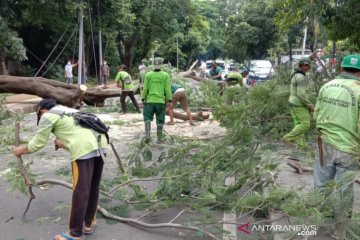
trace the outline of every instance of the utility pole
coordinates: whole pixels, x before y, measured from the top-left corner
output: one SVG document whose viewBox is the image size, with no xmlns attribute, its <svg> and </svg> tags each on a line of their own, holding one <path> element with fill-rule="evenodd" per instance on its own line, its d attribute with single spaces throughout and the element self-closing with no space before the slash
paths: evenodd
<svg viewBox="0 0 360 240">
<path fill-rule="evenodd" d="M 78 65 L 78 83 L 79 87 L 82 83 L 83 74 L 83 9 L 81 6 L 79 13 L 79 20 L 80 24 L 79 29 L 79 48 Z"/>
<path fill-rule="evenodd" d="M 177 70 L 179 70 L 179 65 L 178 67 L 179 59 L 179 54 L 178 39 L 178 33 L 176 36 L 176 41 L 177 55 L 176 57 L 177 61 L 176 59 Z"/>
<path fill-rule="evenodd" d="M 301 57 L 304 57 L 305 47 L 306 47 L 307 31 L 307 25 L 309 20 L 308 16 L 304 22 L 305 24 L 304 33 L 303 44 L 302 49 L 302 53 Z"/>
</svg>

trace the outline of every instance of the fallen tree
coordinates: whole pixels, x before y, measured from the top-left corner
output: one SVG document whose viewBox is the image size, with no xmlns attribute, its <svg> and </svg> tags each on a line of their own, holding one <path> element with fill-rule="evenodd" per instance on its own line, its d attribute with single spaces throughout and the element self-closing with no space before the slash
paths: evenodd
<svg viewBox="0 0 360 240">
<path fill-rule="evenodd" d="M 121 92 L 115 89 L 103 89 L 98 87 L 90 88 L 84 91 L 77 85 L 71 85 L 55 80 L 43 78 L 22 77 L 16 76 L 10 76 L 0 75 L 0 93 L 5 93 L 28 94 L 34 95 L 38 96 L 42 98 L 53 98 L 57 100 L 60 104 L 70 107 L 76 108 L 80 108 L 83 101 L 88 105 L 97 106 L 103 106 L 106 98 L 113 97 L 119 97 L 121 94 Z"/>
</svg>

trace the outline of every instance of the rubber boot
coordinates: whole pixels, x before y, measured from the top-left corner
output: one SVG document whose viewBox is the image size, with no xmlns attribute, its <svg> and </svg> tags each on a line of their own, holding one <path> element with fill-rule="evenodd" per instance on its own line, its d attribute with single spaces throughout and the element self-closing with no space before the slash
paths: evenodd
<svg viewBox="0 0 360 240">
<path fill-rule="evenodd" d="M 157 142 L 160 143 L 164 142 L 163 129 L 163 125 L 157 125 L 157 140 L 158 138 Z"/>
<path fill-rule="evenodd" d="M 145 143 L 149 143 L 151 140 L 151 121 L 145 121 Z"/>
</svg>

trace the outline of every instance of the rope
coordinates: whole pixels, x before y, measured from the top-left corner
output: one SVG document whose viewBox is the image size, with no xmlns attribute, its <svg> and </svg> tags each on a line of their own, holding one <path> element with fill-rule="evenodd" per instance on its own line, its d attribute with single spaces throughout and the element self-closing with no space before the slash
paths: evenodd
<svg viewBox="0 0 360 240">
<path fill-rule="evenodd" d="M 55 46 L 52 50 L 49 55 L 43 63 L 42 65 L 34 76 L 34 78 L 37 77 L 37 76 L 41 70 L 45 65 L 48 60 L 51 56 L 52 54 L 55 50 L 60 42 L 64 36 L 67 30 L 68 30 L 68 26 L 63 33 L 60 38 L 57 42 Z"/>
<path fill-rule="evenodd" d="M 92 21 L 90 9 L 90 4 L 89 0 L 88 0 L 88 4 L 89 8 L 88 7 L 89 13 L 90 28 L 91 32 L 92 44 L 93 50 L 93 54 L 95 65 L 95 69 L 96 77 L 98 80 L 98 85 L 99 83 L 99 82 L 97 70 L 97 64 L 95 52 L 94 38 L 93 34 Z"/>
<path fill-rule="evenodd" d="M 76 31 L 77 31 L 78 27 L 76 26 L 68 40 L 63 48 L 56 58 L 53 62 L 42 75 L 42 77 L 47 73 L 56 62 L 61 55 L 62 53 L 65 49 L 69 43 L 73 36 Z"/>
<path fill-rule="evenodd" d="M 41 63 L 43 63 L 43 61 L 29 49 L 25 46 L 24 46 L 27 51 L 37 60 Z"/>
</svg>

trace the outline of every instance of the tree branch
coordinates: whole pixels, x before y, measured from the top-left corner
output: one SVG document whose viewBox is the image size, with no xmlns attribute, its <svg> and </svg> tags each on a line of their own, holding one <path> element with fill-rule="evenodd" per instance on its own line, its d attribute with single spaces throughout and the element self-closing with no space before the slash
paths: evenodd
<svg viewBox="0 0 360 240">
<path fill-rule="evenodd" d="M 32 190 L 32 182 L 28 175 L 24 166 L 24 165 L 23 161 L 21 157 L 17 157 L 17 161 L 20 173 L 24 180 L 25 184 L 28 188 L 28 193 L 29 191 L 30 198 L 28 202 L 27 206 L 23 214 L 23 218 L 25 216 L 28 210 L 33 199 L 35 199 L 35 196 Z M 15 123 L 15 142 L 16 146 L 19 146 L 20 140 L 20 123 L 21 122 L 17 121 Z"/>
</svg>

